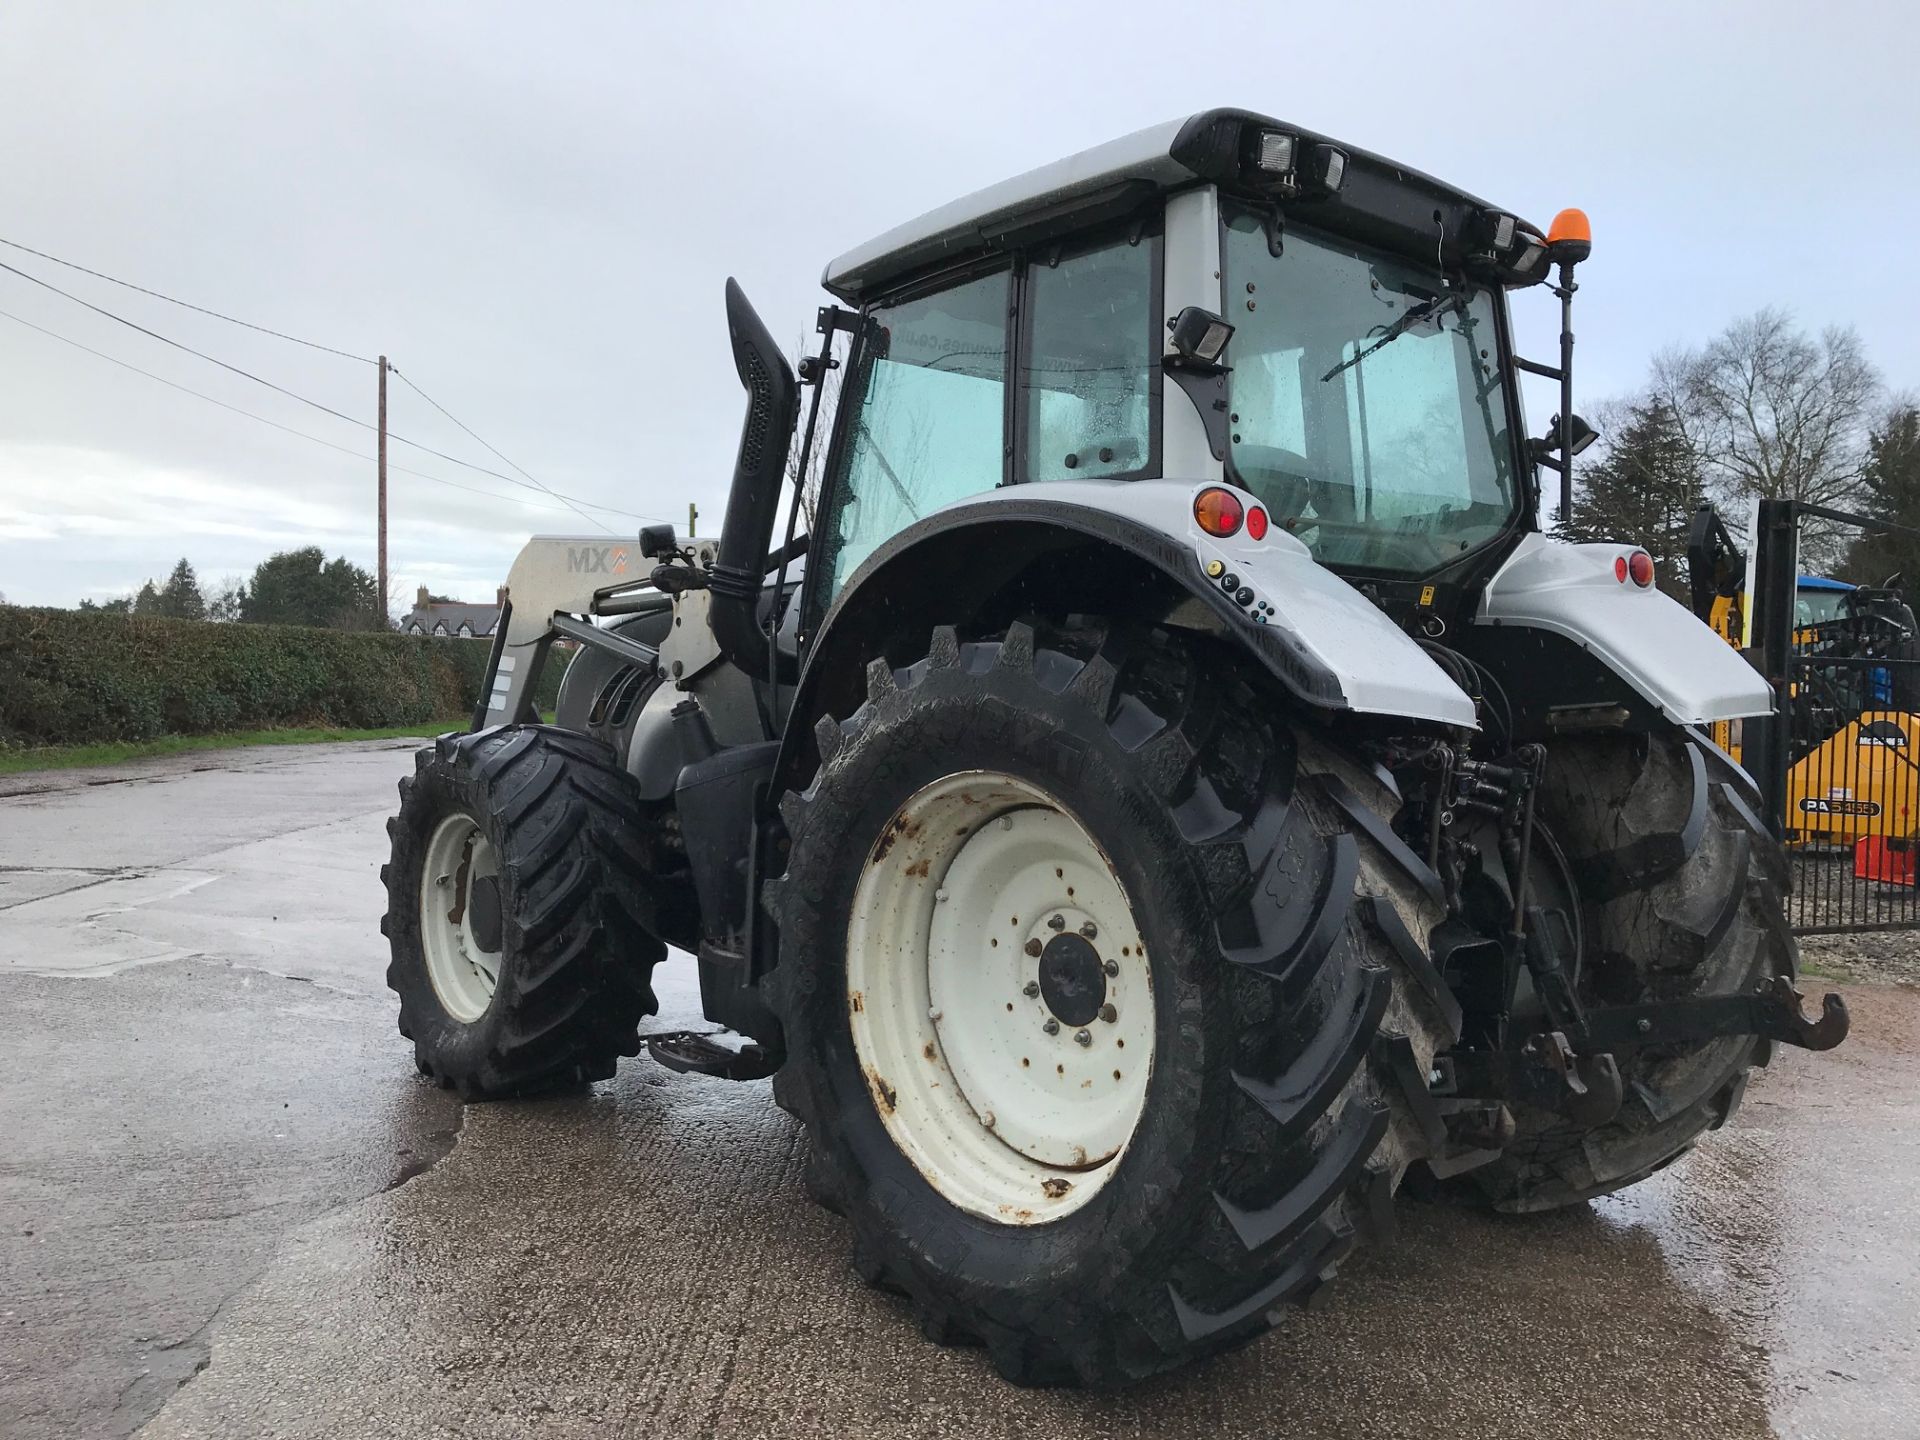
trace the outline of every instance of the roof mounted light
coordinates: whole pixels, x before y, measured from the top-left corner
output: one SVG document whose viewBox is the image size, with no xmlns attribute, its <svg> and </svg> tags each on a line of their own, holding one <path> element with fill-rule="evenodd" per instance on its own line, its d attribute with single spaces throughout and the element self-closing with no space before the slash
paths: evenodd
<svg viewBox="0 0 1920 1440">
<path fill-rule="evenodd" d="M 1334 194 L 1342 187 L 1350 161 L 1346 151 L 1325 142 L 1309 142 L 1294 134 L 1285 131 L 1261 130 L 1253 132 L 1244 152 L 1249 181 L 1287 197 Z"/>
<path fill-rule="evenodd" d="M 1258 168 L 1271 174 L 1286 175 L 1293 171 L 1297 141 L 1295 136 L 1283 132 L 1265 131 L 1259 134 L 1255 150 L 1255 163 Z"/>
<path fill-rule="evenodd" d="M 1554 262 L 1569 268 L 1589 258 L 1592 247 L 1590 223 L 1585 213 L 1577 208 L 1567 208 L 1557 213 L 1550 227 L 1547 238 L 1550 252 Z"/>
<path fill-rule="evenodd" d="M 1320 144 L 1313 147 L 1308 166 L 1309 173 L 1319 188 L 1329 193 L 1337 192 L 1343 183 L 1348 160 L 1346 153 L 1333 145 Z"/>
<path fill-rule="evenodd" d="M 1546 249 L 1544 243 L 1536 236 L 1530 233 L 1523 233 L 1520 238 L 1521 244 L 1509 263 L 1512 270 L 1518 274 L 1531 280 L 1536 280 L 1544 275 Z"/>
</svg>

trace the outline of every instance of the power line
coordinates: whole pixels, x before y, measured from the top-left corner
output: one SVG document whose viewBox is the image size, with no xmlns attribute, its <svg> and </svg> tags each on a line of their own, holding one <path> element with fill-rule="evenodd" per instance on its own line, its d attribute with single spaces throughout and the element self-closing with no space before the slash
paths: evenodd
<svg viewBox="0 0 1920 1440">
<path fill-rule="evenodd" d="M 417 394 L 452 423 L 482 446 L 543 491 L 563 499 L 547 485 L 497 449 L 460 420 L 397 368 L 389 365 L 390 371 L 405 383 Z M 607 528 L 603 523 L 587 515 L 576 507 L 572 507 L 591 523 Z"/>
<path fill-rule="evenodd" d="M 0 237 L 0 244 L 85 274 L 202 314 L 320 351 L 368 364 L 376 363 L 372 359 L 240 319 L 124 280 L 10 240 Z"/>
<path fill-rule="evenodd" d="M 1 309 L 0 316 L 49 337 L 168 387 L 276 429 L 361 460 L 371 462 L 374 457 L 276 421 L 168 379 Z M 397 465 L 389 465 L 392 470 L 472 494 L 558 512 L 560 507 L 544 505 L 458 483 L 432 474 Z M 631 514 L 581 500 L 582 505 L 643 520 L 656 518 Z"/>
<path fill-rule="evenodd" d="M 320 411 L 366 430 L 377 432 L 378 427 L 194 348 L 92 303 L 24 270 L 0 261 L 0 269 L 12 273 L 106 318 Z M 388 438 L 440 459 L 515 485 L 565 498 L 541 485 L 462 459 L 389 430 Z M 606 506 L 594 507 L 640 519 L 648 518 Z"/>
</svg>

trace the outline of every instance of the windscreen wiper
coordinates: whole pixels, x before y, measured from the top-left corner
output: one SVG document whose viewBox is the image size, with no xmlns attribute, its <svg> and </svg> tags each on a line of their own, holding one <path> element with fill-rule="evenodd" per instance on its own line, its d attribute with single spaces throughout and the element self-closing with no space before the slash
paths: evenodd
<svg viewBox="0 0 1920 1440">
<path fill-rule="evenodd" d="M 1416 325 L 1431 320 L 1436 320 L 1447 313 L 1464 311 L 1467 296 L 1463 290 L 1450 290 L 1446 294 L 1410 307 L 1385 329 L 1375 342 L 1348 359 L 1337 364 L 1322 376 L 1323 383 L 1359 363 L 1401 336 Z"/>
</svg>

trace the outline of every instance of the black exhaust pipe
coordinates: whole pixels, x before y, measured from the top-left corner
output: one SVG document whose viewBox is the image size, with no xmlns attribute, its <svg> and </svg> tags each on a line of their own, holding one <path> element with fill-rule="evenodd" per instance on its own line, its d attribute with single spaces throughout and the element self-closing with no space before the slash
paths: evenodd
<svg viewBox="0 0 1920 1440">
<path fill-rule="evenodd" d="M 792 434 L 797 419 L 798 391 L 793 371 L 737 283 L 730 277 L 725 290 L 728 329 L 737 371 L 749 395 L 718 551 L 710 574 L 710 621 L 717 643 L 730 662 L 757 679 L 773 672 L 782 683 L 797 679 L 797 663 L 792 656 L 771 654 L 778 647 L 761 625 L 757 613 Z"/>
</svg>

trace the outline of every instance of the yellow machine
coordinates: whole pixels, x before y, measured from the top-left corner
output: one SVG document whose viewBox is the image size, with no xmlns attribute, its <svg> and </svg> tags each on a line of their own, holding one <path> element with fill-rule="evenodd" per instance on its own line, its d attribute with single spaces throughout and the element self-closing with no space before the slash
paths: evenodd
<svg viewBox="0 0 1920 1440">
<path fill-rule="evenodd" d="M 1912 612 L 1891 587 L 1859 587 L 1820 577 L 1800 576 L 1796 584 L 1793 648 L 1799 664 L 1790 691 L 1791 738 L 1784 839 L 1790 843 L 1853 847 L 1872 878 L 1914 883 L 1910 844 L 1920 833 L 1920 712 L 1920 645 Z M 1703 505 L 1695 515 L 1688 546 L 1692 605 L 1697 615 L 1730 644 L 1744 650 L 1751 641 L 1746 562 L 1713 507 Z M 1740 721 L 1715 725 L 1713 739 L 1738 760 L 1741 750 Z"/>
</svg>

